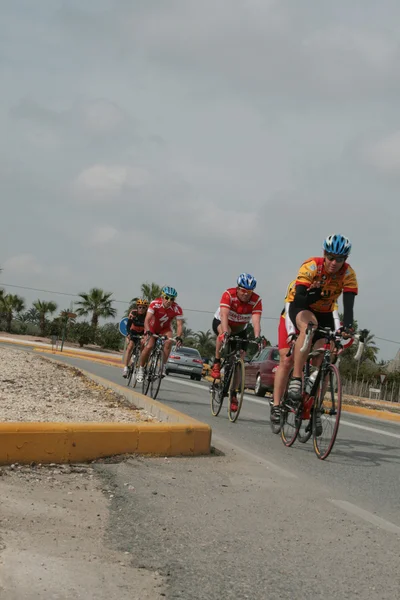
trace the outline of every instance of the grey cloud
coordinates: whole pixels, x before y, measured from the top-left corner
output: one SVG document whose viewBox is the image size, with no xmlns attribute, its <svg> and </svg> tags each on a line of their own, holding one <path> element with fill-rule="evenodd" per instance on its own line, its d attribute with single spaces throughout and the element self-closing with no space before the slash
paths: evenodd
<svg viewBox="0 0 400 600">
<path fill-rule="evenodd" d="M 116 298 L 130 300 L 142 281 L 173 282 L 185 307 L 214 311 L 221 293 L 244 269 L 254 273 L 264 300 L 265 315 L 278 319 L 285 289 L 303 260 L 320 252 L 324 236 L 338 230 L 352 238 L 354 249 L 351 261 L 359 276 L 361 293 L 356 305 L 356 316 L 380 336 L 400 338 L 392 323 L 400 286 L 391 274 L 392 257 L 400 253 L 397 229 L 399 218 L 396 133 L 399 129 L 397 93 L 399 84 L 397 34 L 392 28 L 400 15 L 398 3 L 365 1 L 362 5 L 289 0 L 277 2 L 144 1 L 46 2 L 20 10 L 19 3 L 7 4 L 1 38 L 4 91 L 0 100 L 0 122 L 4 136 L 0 146 L 0 192 L 7 201 L 5 217 L 0 222 L 0 257 L 10 270 L 4 274 L 18 284 L 74 292 L 96 285 L 113 290 Z M 211 326 L 211 316 L 189 313 L 189 326 L 204 329 Z M 276 321 L 264 321 L 267 336 L 276 339 Z M 103 175 L 108 183 L 107 195 L 100 196 Z M 394 347 L 385 346 L 384 357 L 394 354 Z"/>
</svg>

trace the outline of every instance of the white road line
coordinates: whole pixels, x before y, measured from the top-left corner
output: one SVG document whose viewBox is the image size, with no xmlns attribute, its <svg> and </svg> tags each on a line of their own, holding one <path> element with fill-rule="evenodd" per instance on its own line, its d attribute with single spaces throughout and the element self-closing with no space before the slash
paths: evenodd
<svg viewBox="0 0 400 600">
<path fill-rule="evenodd" d="M 366 431 L 383 435 L 389 437 L 400 439 L 400 434 L 395 433 L 372 427 L 366 425 L 362 425 L 342 419 L 340 421 L 340 426 L 347 426 Z M 170 382 L 179 383 L 178 384 L 195 388 L 208 391 L 208 387 L 203 385 L 194 383 L 187 381 L 183 381 L 177 378 L 167 379 L 166 381 Z M 245 394 L 244 397 L 246 401 L 265 406 L 265 407 L 269 407 L 269 400 L 261 400 L 247 394 Z"/>
<path fill-rule="evenodd" d="M 368 522 L 389 532 L 393 533 L 400 534 L 400 527 L 391 522 L 384 519 L 359 507 L 358 506 L 346 501 L 331 499 L 327 499 L 332 503 L 338 507 L 346 511 L 359 517 Z"/>
<path fill-rule="evenodd" d="M 340 421 L 340 426 L 344 425 L 363 430 L 368 431 L 395 438 L 400 439 L 400 434 L 398 434 L 386 431 L 380 429 L 349 422 L 342 419 Z"/>
</svg>

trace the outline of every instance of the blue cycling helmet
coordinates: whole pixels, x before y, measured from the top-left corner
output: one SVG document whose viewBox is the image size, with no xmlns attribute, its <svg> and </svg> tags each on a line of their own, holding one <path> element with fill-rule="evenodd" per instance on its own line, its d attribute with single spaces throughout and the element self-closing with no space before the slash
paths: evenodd
<svg viewBox="0 0 400 600">
<path fill-rule="evenodd" d="M 250 274 L 246 273 L 241 273 L 243 274 L 240 274 L 237 280 L 237 284 L 238 286 L 247 290 L 254 290 L 257 284 L 257 282 L 255 278 Z"/>
<path fill-rule="evenodd" d="M 174 300 L 177 296 L 178 295 L 176 289 L 172 287 L 166 286 L 164 286 L 161 291 L 161 295 L 165 298 L 172 300 Z"/>
<path fill-rule="evenodd" d="M 323 244 L 323 249 L 327 252 L 335 255 L 342 256 L 348 256 L 350 253 L 352 245 L 349 239 L 345 237 L 340 234 L 332 234 L 326 238 Z"/>
</svg>

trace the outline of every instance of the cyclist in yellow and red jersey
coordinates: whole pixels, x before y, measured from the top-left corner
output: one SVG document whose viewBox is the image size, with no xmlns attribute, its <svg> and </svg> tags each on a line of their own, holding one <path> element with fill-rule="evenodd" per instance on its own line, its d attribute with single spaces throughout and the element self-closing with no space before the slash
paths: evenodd
<svg viewBox="0 0 400 600">
<path fill-rule="evenodd" d="M 236 287 L 227 289 L 222 295 L 219 306 L 214 316 L 212 328 L 217 337 L 216 345 L 215 360 L 210 375 L 215 379 L 220 378 L 221 364 L 221 348 L 226 338 L 230 334 L 241 337 L 247 341 L 247 333 L 246 329 L 250 321 L 252 321 L 255 337 L 257 342 L 261 343 L 261 329 L 262 301 L 259 295 L 254 292 L 257 282 L 253 276 L 247 273 L 242 273 L 238 278 Z M 237 410 L 238 403 L 235 394 L 231 398 L 231 411 Z"/>
<path fill-rule="evenodd" d="M 324 257 L 312 257 L 302 264 L 297 275 L 295 289 L 290 290 L 287 300 L 289 304 L 289 316 L 299 333 L 294 349 L 294 360 L 293 375 L 288 388 L 288 396 L 293 401 L 302 401 L 302 371 L 307 358 L 308 351 L 302 353 L 301 349 L 304 344 L 307 326 L 310 321 L 316 326 L 334 328 L 333 311 L 334 306 L 339 297 L 343 292 L 343 306 L 344 310 L 343 325 L 340 331 L 346 338 L 353 330 L 355 296 L 359 293 L 356 275 L 351 266 L 346 262 L 351 250 L 351 242 L 339 233 L 327 237 L 323 243 Z M 316 333 L 310 344 L 316 342 L 315 347 L 320 347 L 323 342 Z"/>
<path fill-rule="evenodd" d="M 271 407 L 270 418 L 272 423 L 279 426 L 280 420 L 280 401 L 285 391 L 290 372 L 293 367 L 293 354 L 287 356 L 294 336 L 299 333 L 290 319 L 289 312 L 290 304 L 289 306 L 288 298 L 295 293 L 296 283 L 296 279 L 289 284 L 284 301 L 284 306 L 279 320 L 278 333 L 278 348 L 280 356 L 280 361 L 277 369 L 275 373 L 273 393 L 273 406 Z M 341 324 L 339 315 L 337 302 L 335 302 L 332 313 L 334 322 L 334 330 L 337 331 L 341 328 Z"/>
<path fill-rule="evenodd" d="M 127 336 L 129 342 L 127 347 L 123 372 L 123 377 L 126 378 L 128 374 L 128 366 L 134 349 L 137 343 L 139 343 L 140 337 L 144 332 L 144 326 L 147 310 L 149 306 L 149 302 L 145 299 L 139 299 L 136 301 L 136 305 L 130 312 L 128 317 L 127 328 L 128 333 Z"/>
</svg>

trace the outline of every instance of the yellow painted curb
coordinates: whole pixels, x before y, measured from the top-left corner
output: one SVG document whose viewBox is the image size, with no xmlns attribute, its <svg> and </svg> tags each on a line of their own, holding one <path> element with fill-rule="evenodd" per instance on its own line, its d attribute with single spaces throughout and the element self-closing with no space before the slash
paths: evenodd
<svg viewBox="0 0 400 600">
<path fill-rule="evenodd" d="M 96 355 L 90 355 L 76 352 L 72 351 L 73 352 L 65 351 L 61 352 L 57 351 L 53 351 L 49 349 L 44 349 L 36 347 L 33 347 L 33 351 L 39 353 L 49 354 L 53 356 L 66 356 L 80 359 L 84 360 L 88 360 L 92 362 L 97 362 L 108 366 L 112 366 L 117 367 L 122 369 L 123 367 L 122 357 L 120 358 L 116 358 L 115 361 L 111 360 L 108 358 L 103 358 Z"/>
<path fill-rule="evenodd" d="M 171 456 L 192 456 L 209 454 L 211 447 L 211 430 L 210 426 L 133 390 L 83 370 L 79 369 L 89 379 L 124 396 L 130 404 L 146 409 L 163 423 L 62 423 L 24 422 L 0 423 L 0 464 L 10 464 L 17 462 L 21 464 L 38 463 L 58 463 L 81 462 L 115 455 L 132 453 Z M 46 356 L 47 360 L 66 365 L 55 358 Z"/>
<path fill-rule="evenodd" d="M 365 416 L 369 416 L 378 419 L 400 422 L 400 414 L 391 412 L 386 410 L 379 409 L 372 409 L 346 404 L 342 404 L 342 412 L 348 412 Z"/>
<path fill-rule="evenodd" d="M 39 463 L 63 463 L 82 462 L 115 455 L 136 453 L 169 456 L 189 456 L 209 454 L 211 432 L 209 426 L 198 423 L 195 427 L 189 424 L 151 423 L 43 423 L 39 422 L 21 423 L 0 423 L 0 465 L 16 463 L 22 464 Z"/>
</svg>

